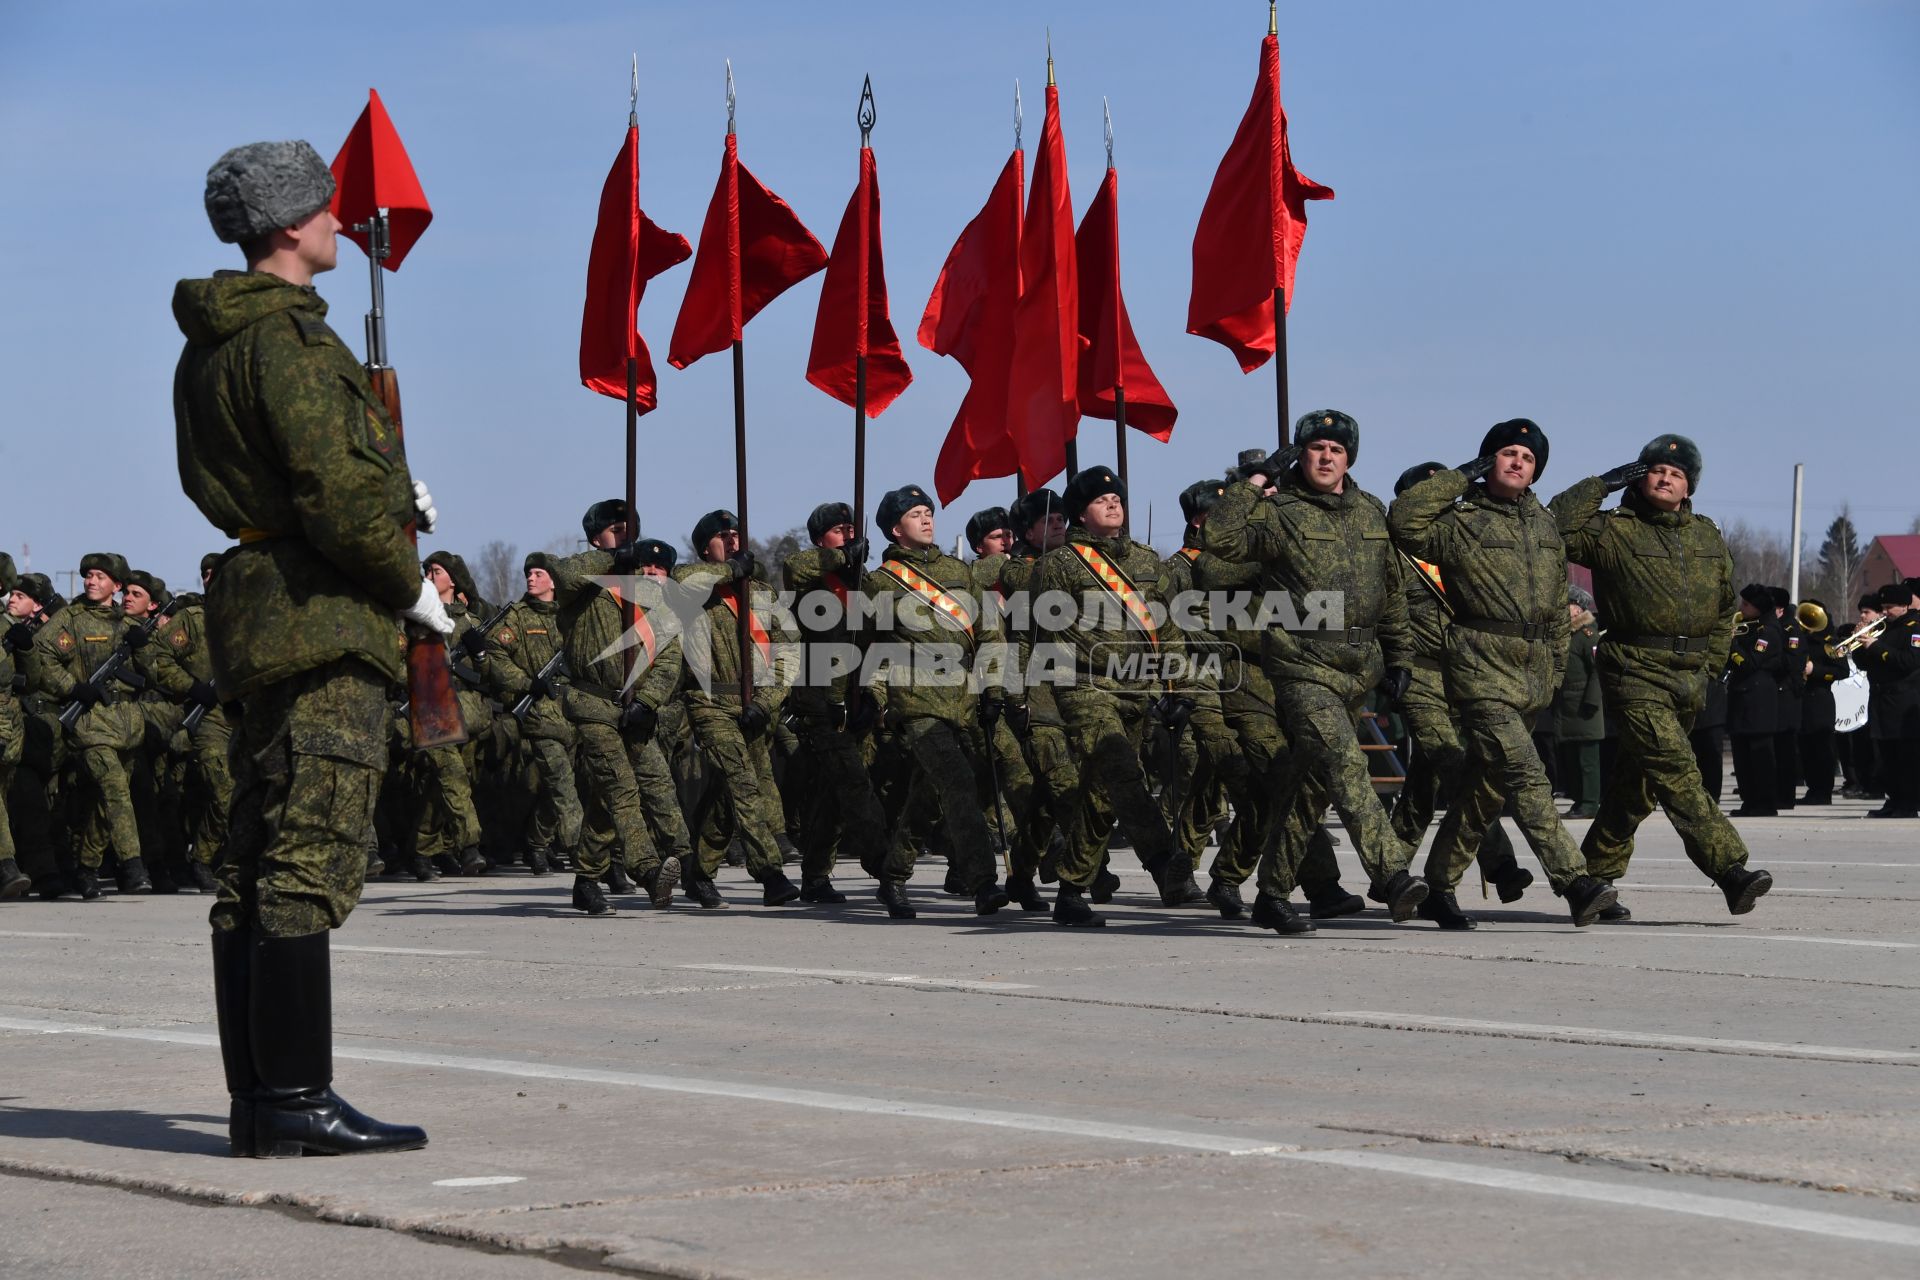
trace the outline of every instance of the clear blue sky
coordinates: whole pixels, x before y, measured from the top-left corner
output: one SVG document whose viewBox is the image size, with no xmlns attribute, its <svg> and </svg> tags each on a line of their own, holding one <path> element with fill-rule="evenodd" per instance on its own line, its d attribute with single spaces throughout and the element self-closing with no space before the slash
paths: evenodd
<svg viewBox="0 0 1920 1280">
<path fill-rule="evenodd" d="M 1118 140 L 1125 289 L 1143 347 L 1183 412 L 1171 446 L 1133 439 L 1136 530 L 1152 503 L 1156 540 L 1172 545 L 1178 488 L 1273 435 L 1272 378 L 1184 331 L 1191 234 L 1211 176 L 1250 94 L 1267 7 L 1260 3 L 581 3 L 333 4 L 323 8 L 171 3 L 11 4 L 0 10 L 0 349 L 8 384 L 0 545 L 49 572 L 109 547 L 179 584 L 219 537 L 178 493 L 169 386 L 181 342 L 167 307 L 174 281 L 237 262 L 209 233 L 200 201 L 205 169 L 228 145 L 303 136 L 331 158 L 374 85 L 386 100 L 435 208 L 435 223 L 389 286 L 392 358 L 402 374 L 413 463 L 446 514 L 437 543 L 470 553 L 495 536 L 532 548 L 574 531 L 585 504 L 621 490 L 622 407 L 578 386 L 575 349 L 596 194 L 625 129 L 629 51 L 641 57 L 642 202 L 657 222 L 695 238 L 717 169 L 724 125 L 722 59 L 735 63 L 743 159 L 829 243 L 855 175 L 855 103 L 863 72 L 874 76 L 889 285 L 917 381 L 870 430 L 869 492 L 930 477 L 965 377 L 910 341 L 940 262 L 1007 156 L 1014 78 L 1026 86 L 1028 144 L 1039 136 L 1046 23 L 1054 34 L 1077 214 L 1102 176 L 1101 95 L 1111 97 Z M 1340 195 L 1313 207 L 1291 327 L 1294 410 L 1341 406 L 1363 424 L 1358 479 L 1380 493 L 1413 461 L 1464 461 L 1492 421 L 1531 415 L 1551 433 L 1547 492 L 1627 458 L 1659 430 L 1692 433 L 1707 454 L 1702 510 L 1786 530 L 1792 462 L 1805 461 L 1811 537 L 1849 499 L 1863 533 L 1904 532 L 1920 510 L 1920 249 L 1920 5 L 1832 0 L 1549 5 L 1502 3 L 1284 4 L 1281 11 L 1283 87 L 1298 165 Z M 789 528 L 818 500 L 850 496 L 851 414 L 803 381 L 819 279 L 779 299 L 747 332 L 755 531 Z M 661 369 L 661 409 L 643 420 L 642 504 L 647 531 L 679 541 L 704 509 L 733 503 L 729 366 L 723 355 L 676 372 L 663 359 L 688 268 L 655 281 L 641 316 Z M 320 280 L 339 332 L 359 348 L 365 259 L 345 244 L 341 270 Z M 1012 491 L 997 481 L 968 491 L 941 530 Z M 1111 460 L 1111 424 L 1085 422 L 1082 462 Z"/>
</svg>

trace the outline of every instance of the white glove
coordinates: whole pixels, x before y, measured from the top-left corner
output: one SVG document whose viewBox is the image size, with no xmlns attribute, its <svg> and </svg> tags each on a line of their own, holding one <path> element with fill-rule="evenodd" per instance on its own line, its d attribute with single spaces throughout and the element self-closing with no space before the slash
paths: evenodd
<svg viewBox="0 0 1920 1280">
<path fill-rule="evenodd" d="M 434 532 L 437 522 L 437 510 L 427 486 L 422 482 L 416 480 L 413 484 L 414 504 L 416 511 L 416 526 L 419 533 L 430 534 Z"/>
<path fill-rule="evenodd" d="M 425 627 L 441 635 L 449 635 L 455 630 L 454 625 L 439 597 L 437 588 L 430 582 L 423 581 L 421 595 L 414 605 L 402 611 L 401 616 L 408 621 Z"/>
</svg>

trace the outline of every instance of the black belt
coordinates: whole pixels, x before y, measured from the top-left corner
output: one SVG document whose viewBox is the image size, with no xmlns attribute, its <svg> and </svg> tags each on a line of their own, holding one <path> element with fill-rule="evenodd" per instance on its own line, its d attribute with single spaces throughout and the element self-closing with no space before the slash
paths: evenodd
<svg viewBox="0 0 1920 1280">
<path fill-rule="evenodd" d="M 1711 646 L 1713 638 L 1706 636 L 1639 635 L 1620 638 L 1612 638 L 1612 642 L 1619 645 L 1660 649 L 1676 654 L 1686 654 L 1706 652 Z"/>
<path fill-rule="evenodd" d="M 1553 624 L 1547 623 L 1528 624 L 1509 621 L 1478 618 L 1458 617 L 1453 620 L 1453 624 L 1477 631 L 1530 641 L 1551 639 Z"/>
<path fill-rule="evenodd" d="M 1298 639 L 1348 645 L 1358 647 L 1373 643 L 1376 635 L 1375 627 L 1350 627 L 1343 630 L 1309 629 L 1285 629 L 1286 633 Z"/>
<path fill-rule="evenodd" d="M 613 703 L 618 703 L 621 696 L 619 691 L 590 682 L 575 678 L 566 687 L 586 693 Z"/>
</svg>

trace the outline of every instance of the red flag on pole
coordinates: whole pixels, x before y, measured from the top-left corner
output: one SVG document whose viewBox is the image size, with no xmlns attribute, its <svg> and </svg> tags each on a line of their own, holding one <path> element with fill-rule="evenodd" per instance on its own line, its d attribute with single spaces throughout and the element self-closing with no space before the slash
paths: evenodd
<svg viewBox="0 0 1920 1280">
<path fill-rule="evenodd" d="M 1079 412 L 1090 417 L 1114 419 L 1116 389 L 1124 394 L 1127 424 L 1163 442 L 1169 441 L 1178 412 L 1149 366 L 1134 334 L 1121 289 L 1117 213 L 1117 171 L 1110 166 L 1098 194 L 1084 217 L 1076 237 L 1076 251 L 1080 268 L 1079 317 L 1080 333 L 1088 348 L 1079 356 Z"/>
<path fill-rule="evenodd" d="M 821 293 L 806 380 L 850 407 L 856 404 L 856 357 L 867 356 L 867 414 L 878 417 L 913 379 L 890 321 L 883 263 L 876 164 L 871 147 L 860 149 L 859 178 L 836 235 Z"/>
<path fill-rule="evenodd" d="M 687 290 L 670 341 L 669 363 L 682 370 L 705 355 L 724 350 L 741 338 L 744 328 L 765 306 L 791 286 L 827 266 L 827 253 L 783 200 L 769 191 L 739 162 L 736 134 L 727 134 L 719 178 L 703 224 Z"/>
<path fill-rule="evenodd" d="M 1058 92 L 1049 75 L 1044 122 L 1020 245 L 1021 297 L 1013 322 L 1013 353 L 1006 404 L 1007 428 L 1015 443 L 1024 480 L 1029 488 L 1038 488 L 1066 467 L 1066 443 L 1076 437 L 1080 414 L 1078 391 L 1081 340 L 1078 319 L 1079 298 L 1071 198 L 1059 116 Z"/>
<path fill-rule="evenodd" d="M 1233 351 L 1244 373 L 1265 364 L 1275 350 L 1273 291 L 1282 289 L 1290 309 L 1295 267 L 1307 226 L 1306 201 L 1332 199 L 1335 192 L 1300 175 L 1291 162 L 1285 113 L 1281 104 L 1278 38 L 1270 33 L 1263 41 L 1259 74 L 1251 102 L 1216 173 L 1193 241 L 1193 277 L 1187 332 L 1219 341 Z"/>
<path fill-rule="evenodd" d="M 367 251 L 367 235 L 353 228 L 369 222 L 377 209 L 388 208 L 390 249 L 382 265 L 396 272 L 410 249 L 431 222 L 433 215 L 406 151 L 376 90 L 369 89 L 369 101 L 330 166 L 337 187 L 330 207 L 343 226 L 343 234 Z"/>
<path fill-rule="evenodd" d="M 638 199 L 639 141 L 637 125 L 629 125 L 624 144 L 603 185 L 590 256 L 581 331 L 579 362 L 582 385 L 603 395 L 624 400 L 627 395 L 627 359 L 637 360 L 636 401 L 639 414 L 651 411 L 657 404 L 656 378 L 649 351 L 637 328 L 637 314 L 648 280 L 691 256 L 691 248 L 684 236 L 661 229 L 642 212 Z"/>
<path fill-rule="evenodd" d="M 936 468 L 936 488 L 942 503 L 952 502 L 973 479 L 1011 475 L 1018 469 L 1018 457 L 1005 420 L 1007 377 L 1012 355 L 1013 319 L 1020 295 L 1020 250 L 1024 176 L 1024 152 L 1013 150 L 983 207 L 958 237 L 945 261 L 918 328 L 918 342 L 931 351 L 956 358 L 972 379 L 943 445 Z"/>
</svg>

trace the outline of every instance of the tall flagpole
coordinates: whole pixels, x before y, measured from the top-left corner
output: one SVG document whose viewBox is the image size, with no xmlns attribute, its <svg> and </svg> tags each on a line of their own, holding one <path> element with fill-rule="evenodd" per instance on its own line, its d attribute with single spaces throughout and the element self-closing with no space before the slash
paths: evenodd
<svg viewBox="0 0 1920 1280">
<path fill-rule="evenodd" d="M 747 453 L 744 393 L 744 347 L 742 330 L 732 343 L 732 356 L 738 529 L 742 552 L 749 552 Z M 752 602 L 751 581 L 738 584 L 737 642 L 740 659 L 740 691 L 742 711 L 751 703 L 752 689 L 750 625 Z M 737 241 L 730 246 L 729 265 L 734 306 L 738 307 L 741 291 L 737 218 L 730 224 L 730 233 Z M 729 59 L 726 65 L 727 136 L 734 137 L 736 97 L 731 64 Z M 733 202 L 737 210 L 737 189 L 733 194 Z M 737 167 L 732 179 L 737 187 Z"/>
<path fill-rule="evenodd" d="M 630 544 L 638 540 L 637 486 L 638 363 L 637 353 L 630 351 L 626 361 L 626 441 L 625 500 L 627 512 L 626 541 Z M 637 53 L 634 53 L 631 68 L 629 128 L 637 129 Z M 637 625 L 637 607 L 629 590 L 623 602 L 623 621 L 626 632 L 631 633 Z M 624 672 L 630 687 L 636 653 L 631 645 L 623 646 Z M 627 315 L 630 344 L 632 324 L 638 322 L 632 313 Z M 638 207 L 637 184 L 634 207 Z"/>
<path fill-rule="evenodd" d="M 1023 106 L 1019 81 L 1016 77 L 1014 100 L 1015 110 L 1014 114 L 1015 140 L 1014 150 L 1017 154 L 1023 148 Z M 1016 485 L 1015 502 L 1025 496 L 1028 490 L 1026 486 L 1022 469 L 1016 464 L 1013 477 Z"/>
<path fill-rule="evenodd" d="M 1065 479 L 1070 483 L 1079 470 L 1078 464 L 1077 437 L 1064 441 Z M 1054 61 L 1051 51 L 1050 28 L 1047 34 L 1047 84 L 1049 88 L 1056 87 Z"/>
<path fill-rule="evenodd" d="M 1274 356 L 1279 447 L 1283 449 L 1290 443 L 1289 384 L 1286 315 L 1286 295 L 1283 282 L 1275 281 L 1273 302 L 1274 322 Z M 1270 14 L 1269 35 L 1277 38 L 1277 0 L 1270 0 Z M 1269 191 L 1275 185 L 1270 174 Z"/>
<path fill-rule="evenodd" d="M 858 534 L 865 535 L 864 489 L 866 470 L 867 368 L 870 249 L 870 197 L 863 189 L 859 201 L 858 271 L 857 275 L 860 313 L 856 322 L 854 475 L 853 522 Z M 878 119 L 869 74 L 865 78 L 856 117 L 861 139 L 861 162 L 858 183 L 864 188 L 867 181 L 866 155 L 870 146 L 870 134 Z"/>
<path fill-rule="evenodd" d="M 1121 356 L 1116 362 L 1114 393 L 1116 437 L 1116 467 L 1122 487 L 1128 487 L 1127 433 L 1124 381 L 1124 356 L 1119 305 L 1118 266 L 1117 200 L 1112 206 L 1116 227 L 1112 239 L 1115 257 L 1115 304 L 1114 308 L 1115 350 Z M 1104 133 L 1109 175 L 1114 173 L 1114 138 L 1109 101 L 1103 96 Z M 1122 526 L 1122 533 L 1130 533 L 1130 504 Z"/>
</svg>

